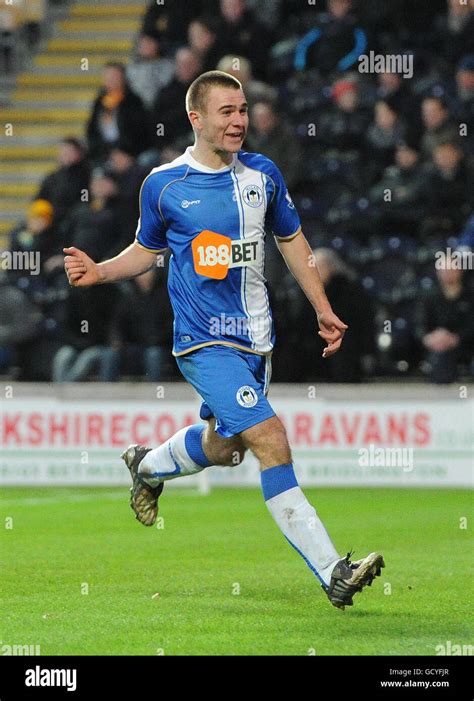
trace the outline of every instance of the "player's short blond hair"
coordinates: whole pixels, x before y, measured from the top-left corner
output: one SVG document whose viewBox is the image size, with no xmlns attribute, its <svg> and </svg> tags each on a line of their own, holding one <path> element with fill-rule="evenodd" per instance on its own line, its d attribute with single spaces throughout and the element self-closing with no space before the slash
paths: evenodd
<svg viewBox="0 0 474 701">
<path fill-rule="evenodd" d="M 207 97 L 210 89 L 215 86 L 220 87 L 224 87 L 236 89 L 242 89 L 242 84 L 237 78 L 230 74 L 223 71 L 214 70 L 203 73 L 193 81 L 188 90 L 186 96 L 186 112 L 197 111 L 205 114 Z"/>
</svg>

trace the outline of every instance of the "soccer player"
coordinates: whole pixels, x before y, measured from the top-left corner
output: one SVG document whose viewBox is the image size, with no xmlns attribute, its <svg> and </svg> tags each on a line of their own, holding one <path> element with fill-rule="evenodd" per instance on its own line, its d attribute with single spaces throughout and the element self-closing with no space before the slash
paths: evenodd
<svg viewBox="0 0 474 701">
<path fill-rule="evenodd" d="M 281 531 L 317 577 L 333 605 L 342 609 L 353 604 L 353 595 L 372 583 L 385 563 L 377 552 L 355 562 L 339 556 L 324 526 L 297 483 L 285 429 L 266 398 L 271 372 L 271 355 L 275 340 L 264 275 L 265 227 L 271 229 L 287 265 L 315 310 L 320 335 L 327 344 L 322 355 L 327 358 L 339 349 L 347 326 L 333 313 L 300 225 L 299 217 L 278 167 L 266 156 L 241 150 L 248 127 L 248 109 L 241 83 L 231 75 L 212 70 L 199 76 L 190 86 L 186 98 L 186 110 L 195 135 L 195 144 L 173 161 L 153 169 L 143 183 L 140 195 L 140 213 L 135 242 L 114 258 L 97 264 L 80 249 L 66 247 L 65 267 L 70 284 L 77 287 L 113 282 L 142 274 L 156 264 L 157 255 L 169 247 L 171 251 L 168 286 L 175 317 L 173 354 L 182 373 L 203 399 L 199 417 L 208 423 L 185 427 L 156 449 L 132 444 L 122 455 L 132 476 L 131 505 L 140 523 L 151 527 L 158 514 L 158 499 L 167 480 L 196 473 L 211 465 L 238 465 L 249 448 L 259 460 L 263 495 L 268 508 Z"/>
</svg>

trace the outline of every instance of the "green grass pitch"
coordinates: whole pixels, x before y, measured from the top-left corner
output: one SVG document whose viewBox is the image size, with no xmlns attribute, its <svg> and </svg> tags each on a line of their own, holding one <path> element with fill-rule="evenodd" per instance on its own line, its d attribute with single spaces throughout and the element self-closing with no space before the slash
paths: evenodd
<svg viewBox="0 0 474 701">
<path fill-rule="evenodd" d="M 472 593 L 469 566 L 472 549 L 472 495 L 468 490 L 323 488 L 304 490 L 327 526 L 341 555 L 354 548 L 354 560 L 373 550 L 383 551 L 387 567 L 371 587 L 355 597 L 355 607 L 342 612 L 331 606 L 313 574 L 285 540 L 271 518 L 257 489 L 215 489 L 208 497 L 186 489 L 165 489 L 161 501 L 162 528 L 145 528 L 133 519 L 126 488 L 10 488 L 3 490 L 1 542 L 3 606 L 2 644 L 40 645 L 41 655 L 176 655 L 396 655 L 436 655 L 437 645 L 466 645 L 474 641 L 468 601 Z"/>
</svg>

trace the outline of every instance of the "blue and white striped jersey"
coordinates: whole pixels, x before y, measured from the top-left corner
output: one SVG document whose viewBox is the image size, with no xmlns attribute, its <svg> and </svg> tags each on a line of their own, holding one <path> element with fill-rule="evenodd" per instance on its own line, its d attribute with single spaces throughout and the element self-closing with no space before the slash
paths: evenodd
<svg viewBox="0 0 474 701">
<path fill-rule="evenodd" d="M 286 187 L 282 174 L 274 163 L 264 155 L 240 151 L 229 166 L 216 170 L 207 167 L 194 160 L 190 146 L 182 156 L 151 171 L 143 183 L 140 195 L 140 217 L 136 233 L 136 244 L 155 253 L 170 248 L 171 253 L 168 282 L 168 288 L 174 312 L 174 355 L 179 356 L 204 346 L 216 344 L 230 345 L 248 352 L 267 355 L 272 349 L 275 341 L 273 323 L 264 276 L 264 244 L 266 226 L 280 239 L 290 239 L 301 233 L 300 220 Z"/>
</svg>

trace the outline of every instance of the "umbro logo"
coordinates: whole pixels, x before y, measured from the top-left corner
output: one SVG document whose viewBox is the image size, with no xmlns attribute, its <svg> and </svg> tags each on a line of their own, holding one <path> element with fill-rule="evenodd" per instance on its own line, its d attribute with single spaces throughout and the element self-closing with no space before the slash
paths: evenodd
<svg viewBox="0 0 474 701">
<path fill-rule="evenodd" d="M 201 200 L 200 199 L 191 201 L 184 199 L 181 203 L 181 207 L 185 209 L 192 205 L 195 205 L 200 204 Z"/>
</svg>

